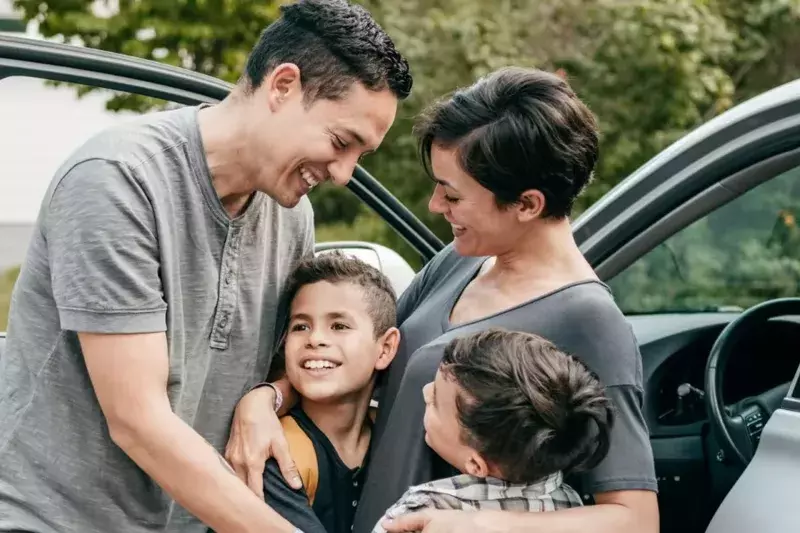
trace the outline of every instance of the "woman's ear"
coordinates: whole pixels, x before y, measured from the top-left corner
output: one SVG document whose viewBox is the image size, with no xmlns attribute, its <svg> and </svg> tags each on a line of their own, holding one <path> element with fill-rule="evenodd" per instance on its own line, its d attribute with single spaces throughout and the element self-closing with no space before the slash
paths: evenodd
<svg viewBox="0 0 800 533">
<path fill-rule="evenodd" d="M 399 329 L 395 327 L 391 327 L 378 339 L 378 346 L 380 351 L 378 359 L 376 360 L 375 367 L 376 370 L 383 370 L 388 367 L 396 355 L 400 340 L 401 335 Z"/>
<path fill-rule="evenodd" d="M 532 189 L 523 192 L 520 197 L 517 207 L 518 211 L 518 217 L 521 222 L 527 222 L 541 217 L 543 212 L 545 211 L 545 199 L 544 195 L 540 190 Z"/>
</svg>

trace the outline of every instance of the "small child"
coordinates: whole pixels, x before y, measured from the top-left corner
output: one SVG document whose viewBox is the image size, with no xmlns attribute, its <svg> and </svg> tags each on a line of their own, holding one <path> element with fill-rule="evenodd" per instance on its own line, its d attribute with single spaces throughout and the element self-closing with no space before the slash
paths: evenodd
<svg viewBox="0 0 800 533">
<path fill-rule="evenodd" d="M 350 533 L 365 471 L 363 467 L 371 436 L 370 404 L 377 373 L 386 368 L 395 356 L 400 335 L 396 326 L 396 298 L 390 282 L 380 271 L 362 261 L 337 253 L 326 253 L 302 262 L 290 276 L 286 292 L 290 307 L 288 324 L 282 356 L 286 376 L 299 397 L 299 402 L 281 421 L 291 454 L 303 480 L 304 490 L 296 491 L 287 484 L 273 458 L 267 462 L 264 474 L 264 492 L 267 503 L 303 533 Z"/>
<path fill-rule="evenodd" d="M 582 505 L 579 495 L 562 480 L 564 475 L 592 468 L 604 458 L 608 451 L 613 412 L 602 385 L 581 363 L 557 349 L 552 343 L 538 336 L 495 328 L 453 340 L 447 345 L 434 381 L 422 389 L 426 404 L 424 423 L 427 445 L 462 474 L 412 487 L 387 511 L 372 533 L 383 533 L 382 521 L 427 508 L 466 510 L 552 511 Z"/>
</svg>

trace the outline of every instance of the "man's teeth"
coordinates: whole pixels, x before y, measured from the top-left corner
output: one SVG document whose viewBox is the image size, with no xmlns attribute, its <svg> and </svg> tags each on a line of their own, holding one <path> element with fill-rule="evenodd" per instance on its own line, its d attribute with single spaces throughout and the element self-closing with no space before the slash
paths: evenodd
<svg viewBox="0 0 800 533">
<path fill-rule="evenodd" d="M 311 360 L 304 362 L 303 367 L 307 369 L 316 369 L 331 368 L 335 368 L 340 365 L 338 365 L 330 361 L 324 360 Z"/>
<path fill-rule="evenodd" d="M 309 172 L 306 168 L 301 166 L 300 171 L 301 176 L 308 186 L 311 188 L 315 187 L 319 183 L 311 172 Z"/>
</svg>

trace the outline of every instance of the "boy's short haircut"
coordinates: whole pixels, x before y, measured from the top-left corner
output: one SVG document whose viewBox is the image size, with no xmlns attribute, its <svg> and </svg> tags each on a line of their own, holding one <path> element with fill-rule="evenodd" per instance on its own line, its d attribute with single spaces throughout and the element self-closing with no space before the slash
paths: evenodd
<svg viewBox="0 0 800 533">
<path fill-rule="evenodd" d="M 324 281 L 331 283 L 352 283 L 362 288 L 364 298 L 367 303 L 369 313 L 372 320 L 375 339 L 383 334 L 390 328 L 396 326 L 396 296 L 390 280 L 378 269 L 361 260 L 338 251 L 330 251 L 306 259 L 299 263 L 289 277 L 285 294 L 286 301 L 289 306 L 300 289 L 304 286 Z"/>
<path fill-rule="evenodd" d="M 593 468 L 606 456 L 609 448 L 610 432 L 614 419 L 612 407 L 599 380 L 580 362 L 559 350 L 550 342 L 536 335 L 493 328 L 478 333 L 455 339 L 446 346 L 441 368 L 444 377 L 455 381 L 463 390 L 457 398 L 457 408 L 465 442 L 500 470 L 505 480 L 515 483 L 533 482 L 559 471 L 569 474 Z"/>
</svg>

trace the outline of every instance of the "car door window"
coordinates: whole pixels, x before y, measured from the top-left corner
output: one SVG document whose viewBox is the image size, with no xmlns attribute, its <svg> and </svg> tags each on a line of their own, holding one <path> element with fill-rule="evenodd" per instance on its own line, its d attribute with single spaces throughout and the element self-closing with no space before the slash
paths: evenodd
<svg viewBox="0 0 800 533">
<path fill-rule="evenodd" d="M 622 310 L 627 314 L 710 311 L 737 311 L 768 299 L 800 295 L 800 166 L 761 184 L 688 226 L 639 259 L 608 282 Z"/>
</svg>

